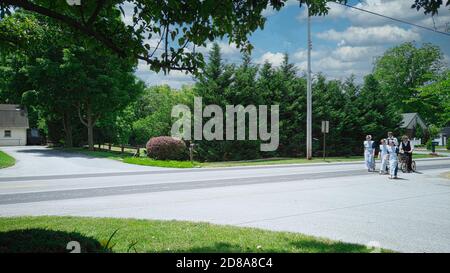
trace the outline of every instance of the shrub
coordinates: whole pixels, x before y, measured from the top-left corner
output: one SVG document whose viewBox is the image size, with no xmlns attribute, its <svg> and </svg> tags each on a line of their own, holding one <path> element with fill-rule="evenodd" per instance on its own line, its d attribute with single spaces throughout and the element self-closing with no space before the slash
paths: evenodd
<svg viewBox="0 0 450 273">
<path fill-rule="evenodd" d="M 159 160 L 183 160 L 187 158 L 187 148 L 185 144 L 182 140 L 178 139 L 168 136 L 162 136 L 158 137 L 154 137 L 149 140 L 146 145 L 147 155 L 151 158 Z"/>
<path fill-rule="evenodd" d="M 446 148 L 448 150 L 450 150 L 450 143 L 449 139 L 447 139 Z"/>
<path fill-rule="evenodd" d="M 426 144 L 426 149 L 428 150 L 432 150 L 432 139 L 429 139 Z"/>
</svg>

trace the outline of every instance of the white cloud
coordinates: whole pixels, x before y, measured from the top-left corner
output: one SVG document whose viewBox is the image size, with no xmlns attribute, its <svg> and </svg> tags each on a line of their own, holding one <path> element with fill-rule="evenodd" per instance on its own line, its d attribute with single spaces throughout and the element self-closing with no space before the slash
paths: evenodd
<svg viewBox="0 0 450 273">
<path fill-rule="evenodd" d="M 411 8 L 412 2 L 411 0 L 364 0 L 354 5 L 355 7 L 390 17 L 425 26 L 434 28 L 435 25 L 438 30 L 445 31 L 446 25 L 450 20 L 450 14 L 447 7 L 441 7 L 438 14 L 434 18 L 430 15 L 425 15 L 422 10 L 418 11 Z M 347 19 L 354 25 L 363 26 L 381 26 L 387 24 L 394 23 L 400 26 L 406 27 L 407 25 L 401 23 L 397 23 L 387 18 L 385 18 L 347 7 L 333 2 L 328 2 L 329 12 L 325 17 L 313 17 L 313 20 L 325 20 L 334 19 L 338 20 Z M 306 17 L 306 11 L 302 10 L 298 17 L 299 20 L 304 20 Z"/>
<path fill-rule="evenodd" d="M 350 46 L 343 46 L 337 48 L 332 52 L 332 56 L 342 61 L 365 61 L 370 60 L 370 57 L 376 55 L 382 54 L 384 50 L 384 48 L 379 46 L 358 46 L 354 47 Z"/>
<path fill-rule="evenodd" d="M 341 32 L 337 31 L 334 29 L 319 33 L 315 36 L 319 38 L 327 40 L 336 41 L 341 44 L 360 45 L 398 43 L 409 41 L 418 41 L 422 38 L 415 30 L 407 30 L 396 26 L 386 25 L 385 26 L 365 27 L 358 27 L 352 26 Z"/>
<path fill-rule="evenodd" d="M 371 72 L 375 57 L 380 56 L 389 47 L 401 43 L 411 41 L 427 41 L 429 33 L 419 28 L 346 7 L 329 1 L 330 10 L 328 15 L 322 17 L 316 16 L 311 18 L 313 25 L 325 25 L 329 26 L 338 25 L 342 21 L 350 23 L 350 26 L 343 30 L 331 27 L 315 36 L 321 39 L 336 42 L 336 48 L 329 44 L 325 48 L 313 49 L 312 58 L 312 69 L 314 73 L 321 72 L 332 78 L 342 78 L 354 74 L 361 80 L 363 76 Z M 447 8 L 441 8 L 438 16 L 423 15 L 423 10 L 419 11 L 411 8 L 412 0 L 361 0 L 354 6 L 367 10 L 427 27 L 435 27 L 442 31 L 446 31 L 446 23 L 450 22 L 450 13 Z M 295 54 L 300 69 L 306 71 L 306 51 L 300 51 Z M 306 16 L 305 8 L 297 18 L 304 23 Z M 317 41 L 313 44 L 323 45 L 323 41 Z"/>
<path fill-rule="evenodd" d="M 257 63 L 261 64 L 267 61 L 273 65 L 273 66 L 277 66 L 281 65 L 282 62 L 284 57 L 284 54 L 280 52 L 273 53 L 271 52 L 265 52 L 261 57 L 256 60 Z"/>
<path fill-rule="evenodd" d="M 306 61 L 307 59 L 307 49 L 299 49 L 298 51 L 293 54 L 293 57 L 294 61 Z M 314 50 L 314 48 L 311 52 L 311 55 L 312 59 L 315 59 L 323 57 L 323 56 L 328 53 L 324 50 L 318 49 L 320 50 Z"/>
<path fill-rule="evenodd" d="M 312 61 L 312 71 L 314 74 L 319 72 L 325 74 L 328 78 L 335 79 L 343 79 L 353 74 L 357 77 L 358 80 L 362 80 L 363 76 L 371 72 L 373 62 L 374 58 L 382 54 L 384 50 L 384 46 L 344 46 L 335 48 L 331 47 L 322 47 L 317 49 L 313 49 L 311 53 Z M 300 72 L 306 72 L 307 68 L 307 54 L 306 49 L 300 49 L 293 54 L 295 65 L 299 68 Z"/>
</svg>

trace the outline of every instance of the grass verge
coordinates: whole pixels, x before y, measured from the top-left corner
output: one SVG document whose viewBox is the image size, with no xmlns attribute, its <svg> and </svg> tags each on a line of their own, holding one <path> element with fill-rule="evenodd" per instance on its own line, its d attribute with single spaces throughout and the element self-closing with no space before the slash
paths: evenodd
<svg viewBox="0 0 450 273">
<path fill-rule="evenodd" d="M 2 151 L 0 151 L 0 169 L 3 168 L 9 167 L 14 165 L 15 163 L 15 159 L 4 152 Z"/>
<path fill-rule="evenodd" d="M 202 253 L 215 252 L 229 252 L 233 253 L 250 252 L 298 252 L 302 253 L 371 252 L 366 246 L 340 242 L 295 233 L 266 231 L 261 229 L 245 228 L 189 222 L 101 218 L 71 217 L 45 216 L 41 217 L 24 217 L 0 218 L 0 252 L 67 252 L 66 247 L 67 243 L 74 240 L 80 242 L 82 252 L 194 252 Z M 110 236 L 117 231 L 111 239 Z"/>
<path fill-rule="evenodd" d="M 122 154 L 120 151 L 99 150 L 92 151 L 82 148 L 54 148 L 66 152 L 73 152 L 99 158 L 105 158 L 117 160 L 130 164 L 134 164 L 147 166 L 151 166 L 173 168 L 190 168 L 201 167 L 205 168 L 212 167 L 227 167 L 250 166 L 285 164 L 325 163 L 352 162 L 365 160 L 362 156 L 336 157 L 329 157 L 325 159 L 318 157 L 308 160 L 304 158 L 274 158 L 251 160 L 235 161 L 213 162 L 204 162 L 202 163 L 198 162 L 167 160 L 155 160 L 141 155 L 140 157 L 133 157 L 133 153 L 130 151 L 126 151 Z M 437 157 L 429 154 L 414 154 L 414 159 Z"/>
<path fill-rule="evenodd" d="M 148 166 L 164 167 L 173 168 L 190 168 L 199 167 L 200 163 L 196 162 L 186 161 L 164 160 L 155 160 L 150 158 L 144 157 L 126 157 L 121 160 L 125 163 L 141 165 Z"/>
</svg>

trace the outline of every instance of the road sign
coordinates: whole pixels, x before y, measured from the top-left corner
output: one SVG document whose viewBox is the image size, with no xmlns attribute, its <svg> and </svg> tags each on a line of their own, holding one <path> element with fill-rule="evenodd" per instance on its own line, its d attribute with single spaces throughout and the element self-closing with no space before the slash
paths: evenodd
<svg viewBox="0 0 450 273">
<path fill-rule="evenodd" d="M 322 121 L 322 133 L 329 133 L 329 121 Z"/>
</svg>

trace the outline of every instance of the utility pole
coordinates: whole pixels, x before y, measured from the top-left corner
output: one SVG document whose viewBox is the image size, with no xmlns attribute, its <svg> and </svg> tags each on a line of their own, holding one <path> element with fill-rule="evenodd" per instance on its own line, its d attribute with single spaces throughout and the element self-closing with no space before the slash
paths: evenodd
<svg viewBox="0 0 450 273">
<path fill-rule="evenodd" d="M 307 70 L 307 131 L 306 152 L 306 156 L 308 160 L 312 160 L 312 105 L 311 70 L 311 51 L 312 47 L 311 36 L 311 24 L 309 4 L 306 4 L 308 14 L 307 21 L 307 29 L 308 27 L 307 33 L 308 37 Z"/>
</svg>

